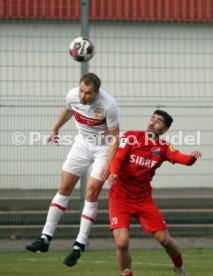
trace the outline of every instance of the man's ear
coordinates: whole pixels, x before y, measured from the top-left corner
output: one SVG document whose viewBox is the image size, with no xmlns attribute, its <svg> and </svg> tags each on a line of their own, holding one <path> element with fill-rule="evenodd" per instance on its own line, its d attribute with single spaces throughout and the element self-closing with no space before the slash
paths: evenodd
<svg viewBox="0 0 213 276">
<path fill-rule="evenodd" d="M 164 127 L 162 131 L 162 135 L 163 134 L 167 132 L 169 128 L 168 127 Z"/>
</svg>

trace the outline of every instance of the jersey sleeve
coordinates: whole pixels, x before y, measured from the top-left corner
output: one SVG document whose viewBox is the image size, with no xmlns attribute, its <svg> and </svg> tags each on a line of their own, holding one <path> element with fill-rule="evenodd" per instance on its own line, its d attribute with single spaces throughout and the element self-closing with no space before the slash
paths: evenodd
<svg viewBox="0 0 213 276">
<path fill-rule="evenodd" d="M 130 150 L 130 143 L 128 143 L 128 137 L 129 133 L 128 132 L 124 134 L 121 139 L 120 142 L 118 149 L 114 158 L 111 164 L 110 169 L 110 173 L 118 175 L 122 164 Z"/>
<path fill-rule="evenodd" d="M 167 145 L 166 154 L 166 159 L 170 162 L 174 164 L 177 163 L 184 165 L 188 165 L 189 166 L 195 163 L 196 159 L 194 156 L 186 154 L 184 154 L 179 151 L 174 147 L 171 145 Z"/>
<path fill-rule="evenodd" d="M 67 109 L 71 110 L 72 108 L 72 107 L 74 100 L 75 95 L 74 90 L 75 89 L 71 89 L 67 94 L 65 100 L 65 102 Z"/>
<path fill-rule="evenodd" d="M 119 116 L 118 107 L 116 102 L 113 102 L 109 105 L 108 105 L 106 113 L 106 123 L 108 128 L 110 129 L 114 129 L 118 127 L 119 125 Z"/>
</svg>

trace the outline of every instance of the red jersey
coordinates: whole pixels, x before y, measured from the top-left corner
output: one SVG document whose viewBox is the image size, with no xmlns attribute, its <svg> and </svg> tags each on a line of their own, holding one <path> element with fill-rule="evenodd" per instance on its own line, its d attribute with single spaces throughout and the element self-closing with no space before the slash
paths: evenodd
<svg viewBox="0 0 213 276">
<path fill-rule="evenodd" d="M 155 169 L 159 168 L 164 161 L 168 161 L 172 163 L 178 163 L 186 165 L 192 165 L 196 159 L 190 155 L 182 154 L 167 142 L 159 138 L 158 140 L 153 140 L 149 139 L 148 132 L 142 131 L 129 131 L 123 135 L 121 142 L 110 168 L 110 173 L 118 175 L 115 184 L 110 189 L 110 196 L 115 197 L 117 196 L 125 198 L 139 199 L 151 196 L 152 190 L 150 183 L 155 173 Z"/>
</svg>

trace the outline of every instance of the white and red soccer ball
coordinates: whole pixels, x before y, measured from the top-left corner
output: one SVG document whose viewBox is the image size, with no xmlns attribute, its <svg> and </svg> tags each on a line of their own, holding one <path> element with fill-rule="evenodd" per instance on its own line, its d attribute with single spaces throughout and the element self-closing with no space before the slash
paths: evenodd
<svg viewBox="0 0 213 276">
<path fill-rule="evenodd" d="M 95 51 L 95 46 L 91 39 L 90 39 L 86 37 L 77 37 L 71 42 L 69 50 L 71 56 L 75 61 L 80 62 L 87 62 L 90 60 L 91 60 L 94 55 Z"/>
</svg>

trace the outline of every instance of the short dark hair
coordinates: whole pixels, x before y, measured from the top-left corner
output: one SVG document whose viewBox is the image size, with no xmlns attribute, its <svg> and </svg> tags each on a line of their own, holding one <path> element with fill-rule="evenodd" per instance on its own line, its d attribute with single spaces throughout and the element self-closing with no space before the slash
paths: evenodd
<svg viewBox="0 0 213 276">
<path fill-rule="evenodd" d="M 171 125 L 173 121 L 173 118 L 166 112 L 162 110 L 155 110 L 153 114 L 154 116 L 154 114 L 161 115 L 164 119 L 165 126 L 169 128 Z"/>
<path fill-rule="evenodd" d="M 80 83 L 83 82 L 87 85 L 92 84 L 93 84 L 96 91 L 98 91 L 101 85 L 101 81 L 97 75 L 93 73 L 87 73 L 83 75 L 80 80 Z"/>
</svg>

